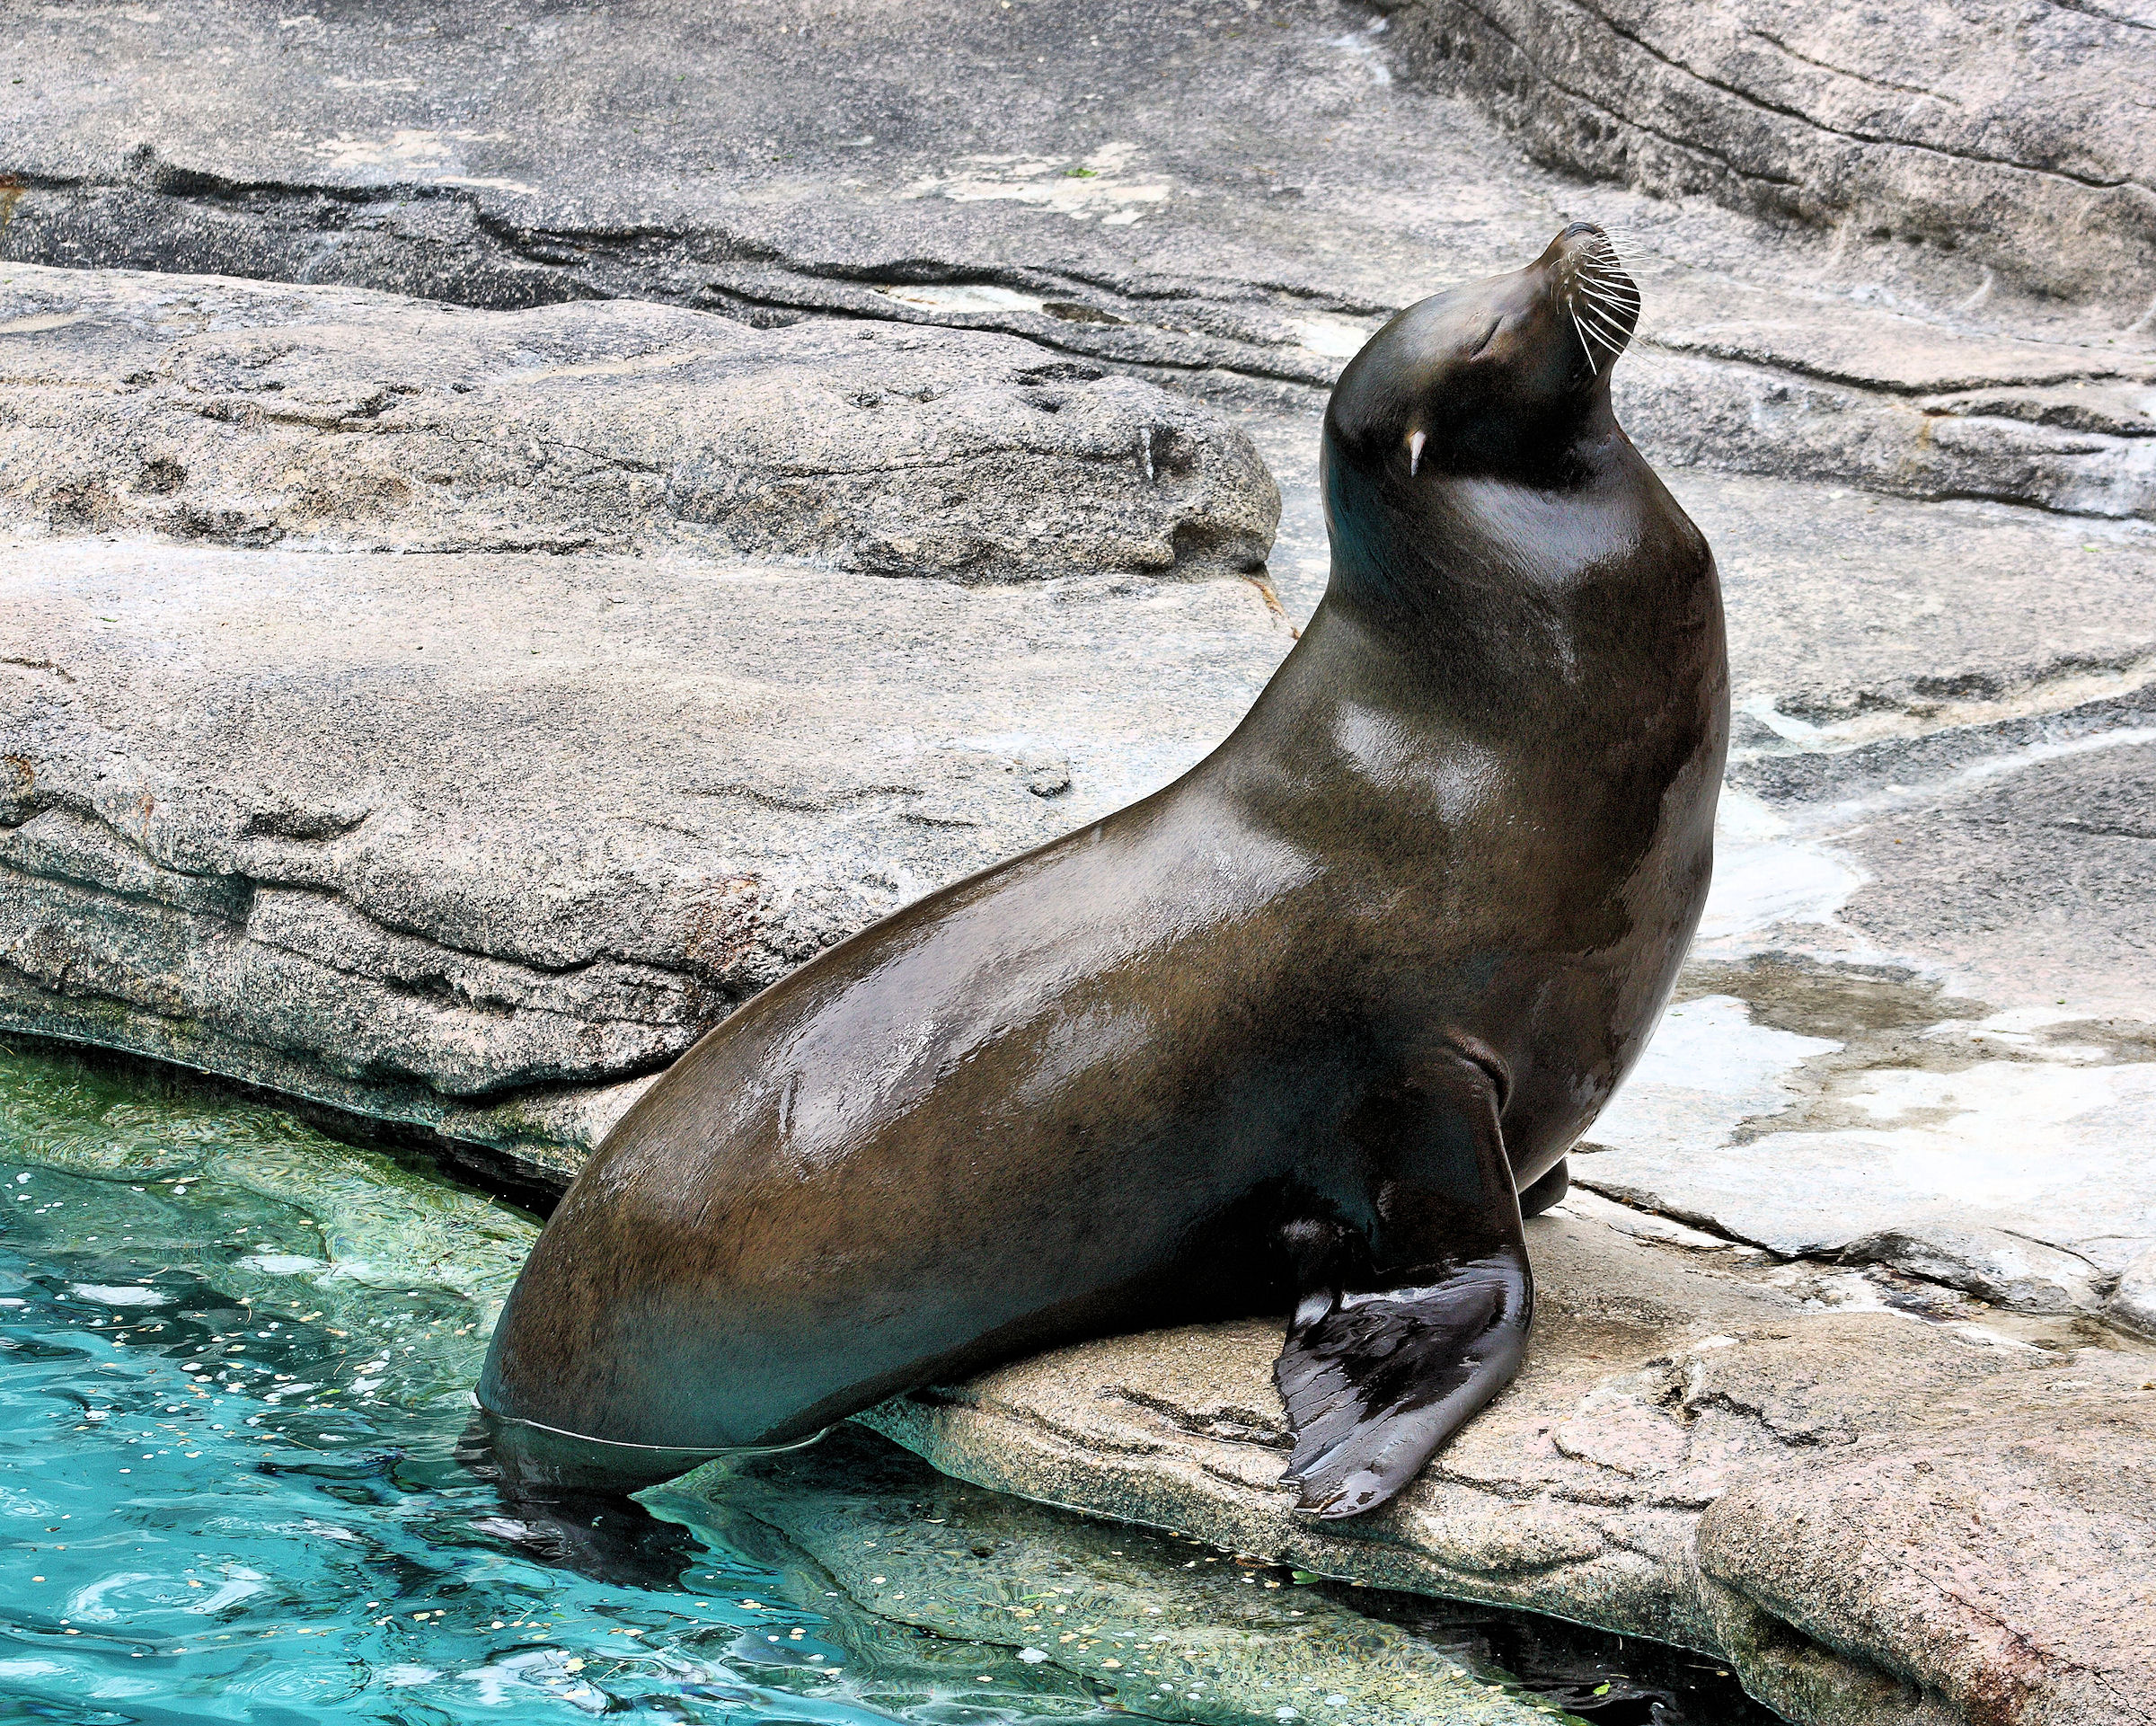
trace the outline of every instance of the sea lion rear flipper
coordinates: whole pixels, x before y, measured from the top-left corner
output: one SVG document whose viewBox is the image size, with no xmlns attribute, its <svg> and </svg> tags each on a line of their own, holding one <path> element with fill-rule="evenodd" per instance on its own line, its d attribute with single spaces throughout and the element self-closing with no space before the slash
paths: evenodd
<svg viewBox="0 0 2156 1726">
<path fill-rule="evenodd" d="M 1298 1233 L 1303 1293 L 1274 1371 L 1295 1443 L 1286 1482 L 1301 1487 L 1299 1508 L 1330 1520 L 1358 1515 L 1387 1501 L 1411 1480 L 1432 1454 L 1513 1378 L 1523 1359 L 1533 1307 L 1533 1286 L 1510 1172 L 1499 1133 L 1495 1083 L 1482 1067 L 1448 1051 L 1409 1111 L 1414 1124 L 1397 1148 L 1381 1146 L 1376 1226 L 1366 1259 L 1343 1230 L 1305 1227 Z"/>
<path fill-rule="evenodd" d="M 1566 1198 L 1569 1190 L 1568 1158 L 1561 1157 L 1553 1166 L 1519 1194 L 1521 1214 L 1524 1220 L 1542 1215 Z"/>
</svg>

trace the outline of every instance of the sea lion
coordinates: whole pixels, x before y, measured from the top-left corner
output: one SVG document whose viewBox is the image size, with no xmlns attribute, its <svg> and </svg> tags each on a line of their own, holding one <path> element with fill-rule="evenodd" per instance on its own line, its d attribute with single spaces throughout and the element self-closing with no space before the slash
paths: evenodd
<svg viewBox="0 0 2156 1726">
<path fill-rule="evenodd" d="M 1386 1501 L 1518 1369 L 1533 1306 L 1521 1217 L 1562 1195 L 1564 1155 L 1635 1059 L 1665 1004 L 1706 895 L 1728 713 L 1722 612 L 1710 549 L 1615 422 L 1608 380 L 1637 321 L 1638 294 L 1599 229 L 1576 223 L 1524 270 L 1429 297 L 1387 322 L 1344 369 L 1323 420 L 1321 483 L 1333 556 L 1330 587 L 1305 632 L 1233 736 L 1170 787 L 1082 830 L 929 896 L 831 949 L 753 999 L 688 1051 L 610 1133 L 548 1223 L 499 1322 L 479 1394 L 503 1444 L 652 1480 L 729 1447 L 786 1445 L 892 1394 L 1070 1341 L 1224 1315 L 1293 1311 L 1278 1367 L 1302 1509 L 1346 1518 Z"/>
</svg>

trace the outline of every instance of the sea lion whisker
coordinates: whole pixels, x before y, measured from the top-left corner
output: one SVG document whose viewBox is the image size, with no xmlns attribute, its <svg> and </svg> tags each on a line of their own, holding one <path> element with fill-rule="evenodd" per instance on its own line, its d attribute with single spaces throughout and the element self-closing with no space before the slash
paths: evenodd
<svg viewBox="0 0 2156 1726">
<path fill-rule="evenodd" d="M 1629 297 L 1610 288 L 1598 287 L 1583 278 L 1576 281 L 1575 286 L 1577 292 L 1611 308 L 1621 312 L 1627 315 L 1636 315 L 1639 308 L 1639 302 L 1636 293 Z"/>
<path fill-rule="evenodd" d="M 1571 313 L 1572 321 L 1590 367 L 1590 375 L 1598 376 L 1600 367 L 1597 362 L 1594 346 L 1590 343 L 1576 313 Z"/>
<path fill-rule="evenodd" d="M 1591 302 L 1577 297 L 1568 299 L 1568 309 L 1575 318 L 1584 318 L 1589 322 L 1605 327 L 1613 327 L 1606 313 L 1602 312 Z"/>
<path fill-rule="evenodd" d="M 1577 284 L 1571 284 L 1568 288 L 1565 297 L 1568 307 L 1585 305 L 1590 307 L 1595 306 L 1597 303 L 1593 297 L 1580 290 Z"/>
<path fill-rule="evenodd" d="M 1574 302 L 1576 308 L 1582 314 L 1620 333 L 1628 333 L 1631 324 L 1613 308 L 1591 298 L 1582 297 Z"/>
<path fill-rule="evenodd" d="M 1576 270 L 1580 272 L 1609 277 L 1623 273 L 1620 263 L 1613 252 L 1606 249 L 1595 249 L 1583 253 L 1576 261 Z"/>
<path fill-rule="evenodd" d="M 1586 325 L 1614 352 L 1621 350 L 1629 341 L 1628 334 L 1605 317 L 1598 316 L 1590 306 L 1574 310 L 1575 320 L 1584 319 Z"/>
</svg>

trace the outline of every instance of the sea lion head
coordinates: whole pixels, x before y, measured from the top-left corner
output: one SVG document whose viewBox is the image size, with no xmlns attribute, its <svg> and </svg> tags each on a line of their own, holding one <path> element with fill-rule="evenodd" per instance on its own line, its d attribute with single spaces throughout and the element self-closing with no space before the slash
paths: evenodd
<svg viewBox="0 0 2156 1726">
<path fill-rule="evenodd" d="M 1521 270 L 1449 289 L 1403 310 L 1379 330 L 1345 367 L 1327 409 L 1324 439 L 1329 512 L 1371 486 L 1398 500 L 1399 488 L 1462 477 L 1492 477 L 1545 486 L 1562 486 L 1579 466 L 1581 447 L 1604 442 L 1616 428 L 1609 399 L 1609 374 L 1634 333 L 1639 295 L 1602 229 L 1577 222 L 1562 231 L 1535 261 Z"/>
</svg>

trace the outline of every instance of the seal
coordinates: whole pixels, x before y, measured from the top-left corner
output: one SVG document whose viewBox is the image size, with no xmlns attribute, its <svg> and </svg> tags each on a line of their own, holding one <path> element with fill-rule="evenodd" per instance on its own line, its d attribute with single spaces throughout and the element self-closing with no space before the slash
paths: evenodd
<svg viewBox="0 0 2156 1726">
<path fill-rule="evenodd" d="M 791 1444 L 890 1395 L 1074 1340 L 1230 1315 L 1293 1312 L 1277 1366 L 1302 1509 L 1339 1518 L 1383 1504 L 1519 1368 L 1533 1304 L 1522 1219 L 1563 1195 L 1565 1152 L 1613 1091 L 1657 1021 L 1704 902 L 1728 718 L 1718 571 L 1708 545 L 1617 425 L 1608 382 L 1638 319 L 1639 294 L 1599 229 L 1576 223 L 1524 270 L 1435 296 L 1392 317 L 1345 367 L 1324 416 L 1321 476 L 1333 569 L 1312 622 L 1237 730 L 1170 787 L 1075 833 L 929 896 L 829 950 L 753 999 L 686 1052 L 605 1138 L 546 1226 L 499 1322 L 479 1392 L 501 1445 L 649 1481 L 728 1447 Z"/>
</svg>

